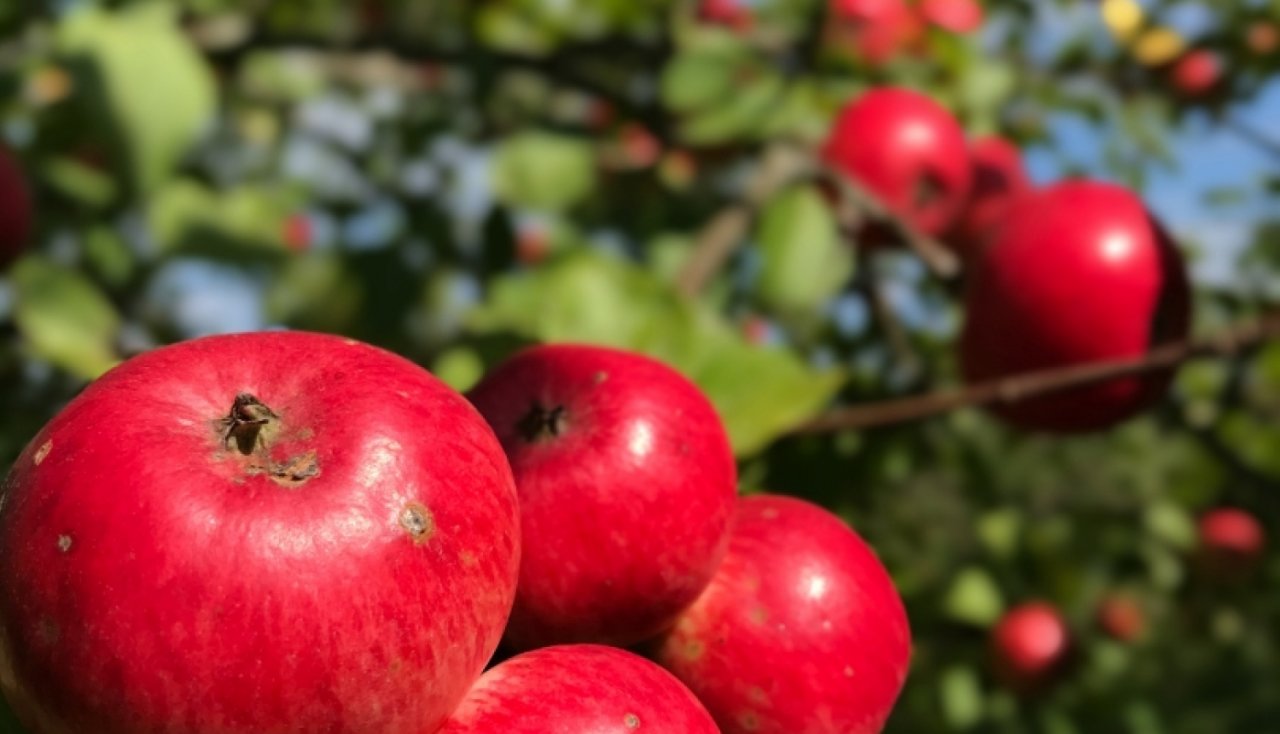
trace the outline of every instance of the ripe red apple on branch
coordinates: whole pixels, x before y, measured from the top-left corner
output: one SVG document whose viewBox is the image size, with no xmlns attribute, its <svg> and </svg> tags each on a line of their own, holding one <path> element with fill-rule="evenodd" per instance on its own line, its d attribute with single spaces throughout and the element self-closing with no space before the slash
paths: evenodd
<svg viewBox="0 0 1280 734">
<path fill-rule="evenodd" d="M 1205 570 L 1215 578 L 1233 581 L 1245 578 L 1256 568 L 1262 557 L 1265 547 L 1265 531 L 1257 518 L 1245 510 L 1231 507 L 1223 507 L 1206 512 L 1198 521 L 1199 548 L 1197 560 Z"/>
<path fill-rule="evenodd" d="M 1019 693 L 1027 694 L 1039 692 L 1055 681 L 1068 661 L 1071 648 L 1071 635 L 1065 621 L 1055 607 L 1045 602 L 1027 602 L 1006 612 L 993 629 L 990 644 L 996 677 L 1006 686 Z"/>
<path fill-rule="evenodd" d="M 903 88 L 885 87 L 871 90 L 854 100 L 841 111 L 821 152 L 826 163 L 859 182 L 893 212 L 924 233 L 934 235 L 942 233 L 959 214 L 969 194 L 972 175 L 964 132 L 953 116 L 937 102 L 918 92 Z"/>
<path fill-rule="evenodd" d="M 960 340 L 961 360 L 966 380 L 973 383 L 1085 363 L 1141 357 L 1150 347 L 1184 339 L 1190 327 L 1190 289 L 1182 257 L 1168 236 L 1133 193 L 1113 184 L 1077 180 L 1060 183 L 1020 199 L 1010 212 L 1000 233 L 970 264 L 965 300 L 966 319 Z M 1020 428 L 1067 432 L 1095 430 L 1111 426 L 1146 408 L 1165 394 L 1171 375 L 1168 371 L 1121 378 L 992 407 L 999 416 Z"/>
<path fill-rule="evenodd" d="M 601 347 L 561 344 L 530 348 L 497 366 L 470 392 L 470 398 L 493 427 L 510 460 L 519 494 L 524 543 L 517 597 L 505 640 L 516 650 L 567 642 L 605 642 L 623 646 L 637 643 L 663 630 L 704 589 L 724 554 L 736 491 L 736 466 L 727 435 L 713 406 L 694 384 L 666 365 L 639 354 Z"/>
<path fill-rule="evenodd" d="M 839 518 L 815 505 L 790 497 L 763 495 L 739 500 L 729 552 L 707 590 L 679 619 L 675 627 L 654 644 L 655 659 L 687 684 L 707 707 L 725 734 L 873 734 L 881 730 L 903 685 L 910 657 L 910 631 L 903 605 L 886 570 L 866 543 Z"/>
<path fill-rule="evenodd" d="M 1024 167 L 1020 151 L 1014 144 L 999 136 L 989 136 L 972 140 L 968 146 L 972 170 L 972 186 L 969 197 L 960 214 L 944 236 L 944 243 L 966 257 L 976 254 L 999 230 L 1013 204 L 1032 189 L 1032 183 Z"/>
<path fill-rule="evenodd" d="M 515 487 L 498 442 L 470 403 L 406 359 L 352 340 L 294 331 L 204 338 L 152 351 L 131 359 L 93 383 L 38 433 L 18 459 L 0 496 L 0 686 L 21 721 L 40 734 L 347 732 L 422 734 L 436 729 L 476 679 L 499 641 L 515 593 L 519 540 Z"/>
<path fill-rule="evenodd" d="M 667 671 L 637 655 L 617 648 L 588 644 L 553 646 L 527 652 L 495 666 L 481 677 L 438 734 L 548 734 L 554 732 L 602 734 L 630 734 L 637 732 L 684 734 L 719 734 L 714 721 L 690 691 Z"/>
</svg>

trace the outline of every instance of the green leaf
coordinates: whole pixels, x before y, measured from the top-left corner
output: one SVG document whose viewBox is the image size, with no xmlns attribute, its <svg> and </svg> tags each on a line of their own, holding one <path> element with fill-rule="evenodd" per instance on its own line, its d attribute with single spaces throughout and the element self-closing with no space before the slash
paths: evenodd
<svg viewBox="0 0 1280 734">
<path fill-rule="evenodd" d="M 979 722 L 983 713 L 983 697 L 980 681 L 975 670 L 967 666 L 955 666 L 944 670 L 939 678 L 939 695 L 944 717 L 951 730 L 962 730 L 970 728 Z"/>
<path fill-rule="evenodd" d="M 537 341 L 593 343 L 641 352 L 667 362 L 700 385 L 718 410 L 738 455 L 751 454 L 824 407 L 842 383 L 845 376 L 837 370 L 818 372 L 787 350 L 749 346 L 723 318 L 701 305 L 684 301 L 656 274 L 638 266 L 589 251 L 579 251 L 538 270 L 499 277 L 492 282 L 487 300 L 469 316 L 469 328 L 478 334 L 511 333 Z"/>
<path fill-rule="evenodd" d="M 840 290 L 853 272 L 853 255 L 841 240 L 836 222 L 830 208 L 816 189 L 809 186 L 798 186 L 787 190 L 767 204 L 762 213 L 757 234 L 763 261 L 758 288 L 759 295 L 766 305 L 785 314 L 807 314 L 815 312 Z"/>
<path fill-rule="evenodd" d="M 737 47 L 722 48 L 696 49 L 677 55 L 664 70 L 661 82 L 661 95 L 663 103 L 675 112 L 684 113 L 700 110 L 718 102 L 731 91 L 735 74 L 744 61 L 748 59 L 745 50 Z"/>
<path fill-rule="evenodd" d="M 711 107 L 689 118 L 680 128 L 680 135 L 686 142 L 696 145 L 708 145 L 722 143 L 741 138 L 753 138 L 762 130 L 770 115 L 786 98 L 787 84 L 777 72 L 759 67 L 750 74 L 738 74 L 744 78 L 735 81 L 735 88 L 729 98 L 722 104 Z"/>
<path fill-rule="evenodd" d="M 215 191 L 192 179 L 177 179 L 168 183 L 151 199 L 148 211 L 149 221 L 157 241 L 168 250 L 183 250 L 216 257 L 236 257 L 255 254 L 281 255 L 288 249 L 283 237 L 285 220 L 302 206 L 302 200 L 296 191 L 260 185 L 245 184 L 225 192 Z"/>
<path fill-rule="evenodd" d="M 212 76 L 202 57 L 176 24 L 176 8 L 170 4 L 152 2 L 114 13 L 88 6 L 70 15 L 59 29 L 58 47 L 64 54 L 87 65 L 90 79 L 97 83 L 87 101 L 92 109 L 110 120 L 119 138 L 135 189 L 145 194 L 156 189 L 172 172 L 213 118 L 217 99 Z"/>
<path fill-rule="evenodd" d="M 112 304 L 95 285 L 78 272 L 64 268 L 42 258 L 32 256 L 19 261 L 11 275 L 16 294 L 15 321 L 32 353 L 79 377 L 93 379 L 119 362 L 114 345 L 122 323 Z"/>
<path fill-rule="evenodd" d="M 987 571 L 979 567 L 971 566 L 960 571 L 955 577 L 944 599 L 943 608 L 947 616 L 957 621 L 981 627 L 985 627 L 995 623 L 1003 612 L 1005 607 L 1005 602 L 997 584 Z"/>
<path fill-rule="evenodd" d="M 595 156 L 592 146 L 586 141 L 571 137 L 542 132 L 525 132 L 503 141 L 496 154 L 493 169 L 493 187 L 498 198 L 511 205 L 551 211 L 568 209 L 591 193 L 595 185 Z"/>
</svg>

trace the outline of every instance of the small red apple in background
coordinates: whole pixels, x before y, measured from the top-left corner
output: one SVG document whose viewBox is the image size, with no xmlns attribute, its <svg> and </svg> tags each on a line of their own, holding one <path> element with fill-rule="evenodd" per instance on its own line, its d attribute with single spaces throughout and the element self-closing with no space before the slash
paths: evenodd
<svg viewBox="0 0 1280 734">
<path fill-rule="evenodd" d="M 1237 580 L 1246 576 L 1255 568 L 1262 557 L 1265 545 L 1265 530 L 1252 514 L 1238 508 L 1218 508 L 1205 513 L 1198 521 L 1199 548 L 1198 559 L 1204 569 L 1216 577 L 1228 580 Z"/>
<path fill-rule="evenodd" d="M 1032 183 L 1025 169 L 1019 149 L 1006 139 L 996 136 L 977 138 L 969 144 L 969 153 L 972 169 L 972 186 L 969 198 L 960 215 L 945 235 L 944 242 L 965 257 L 978 252 L 1003 224 L 1010 208 L 1016 200 L 1031 190 Z"/>
<path fill-rule="evenodd" d="M 287 249 L 296 252 L 303 252 L 311 247 L 313 240 L 313 230 L 310 218 L 305 213 L 297 213 L 287 216 L 282 227 L 281 238 Z"/>
<path fill-rule="evenodd" d="M 1146 615 L 1141 605 L 1130 595 L 1119 593 L 1112 593 L 1102 599 L 1096 612 L 1098 625 L 1105 634 L 1120 642 L 1133 642 L 1143 635 L 1146 625 Z"/>
<path fill-rule="evenodd" d="M 1113 184 L 1079 180 L 1060 183 L 1021 198 L 1009 213 L 1001 231 L 970 265 L 965 299 L 966 319 L 960 341 L 962 367 L 967 380 L 976 383 L 1034 371 L 1092 362 L 1140 358 L 1151 346 L 1185 338 L 1189 328 L 1190 294 L 1185 265 L 1175 246 L 1135 194 Z M 1065 432 L 1100 430 L 1134 415 L 1165 395 L 1170 376 L 1168 372 L 1142 377 L 1127 377 L 993 406 L 994 413 L 1020 428 Z"/>
<path fill-rule="evenodd" d="M 540 224 L 526 224 L 519 225 L 516 232 L 515 253 L 516 260 L 523 265 L 536 265 L 544 261 L 551 252 L 551 239 L 546 227 Z"/>
<path fill-rule="evenodd" d="M 921 18 L 902 0 L 861 0 L 851 3 L 835 3 L 829 23 L 825 27 L 825 44 L 842 53 L 848 53 L 857 61 L 873 67 L 880 66 L 903 54 L 918 51 L 925 38 L 925 26 Z"/>
<path fill-rule="evenodd" d="M 493 433 L 463 397 L 408 360 L 348 339 L 294 331 L 208 337 L 134 356 L 93 383 L 37 434 L 15 463 L 0 497 L 0 684 L 20 721 L 41 734 L 348 732 L 422 733 L 436 730 L 476 679 L 497 646 L 515 593 L 519 543 L 517 499 L 511 473 Z"/>
<path fill-rule="evenodd" d="M 1178 92 L 1189 97 L 1201 96 L 1210 91 L 1222 79 L 1222 60 L 1215 54 L 1202 48 L 1187 53 L 1175 62 L 1171 70 L 1171 81 Z"/>
<path fill-rule="evenodd" d="M 699 10 L 699 16 L 704 22 L 723 25 L 741 31 L 749 30 L 754 23 L 754 15 L 750 7 L 746 6 L 743 0 L 702 0 Z"/>
<path fill-rule="evenodd" d="M 678 734 L 719 734 L 714 721 L 694 695 L 667 671 L 637 655 L 617 648 L 588 644 L 551 646 L 518 655 L 490 669 L 480 679 L 438 734 L 548 734 L 554 732 L 602 734 L 631 734 L 636 731 Z"/>
<path fill-rule="evenodd" d="M 1008 611 L 997 623 L 992 632 L 990 643 L 996 677 L 1007 687 L 1021 693 L 1037 692 L 1055 680 L 1067 663 L 1071 645 L 1071 636 L 1065 621 L 1054 606 L 1043 602 L 1027 602 Z"/>
<path fill-rule="evenodd" d="M 830 12 L 837 17 L 844 19 L 861 20 L 875 19 L 907 7 L 905 0 L 830 0 L 829 5 Z"/>
<path fill-rule="evenodd" d="M 656 660 L 686 683 L 711 712 L 725 734 L 794 734 L 798 732 L 840 732 L 844 734 L 872 734 L 881 730 L 903 685 L 910 657 L 910 632 L 904 608 L 891 579 L 871 548 L 839 518 L 814 504 L 788 497 L 760 495 L 740 499 L 728 555 L 708 588 L 654 647 Z"/>
<path fill-rule="evenodd" d="M 642 355 L 601 347 L 559 344 L 529 348 L 494 368 L 469 395 L 493 428 L 510 458 L 520 499 L 522 532 L 525 538 L 517 598 L 507 632 L 506 642 L 516 650 L 566 642 L 606 642 L 626 647 L 662 631 L 706 586 L 724 554 L 736 491 L 736 465 L 725 430 L 712 405 L 694 384 L 666 365 Z"/>
<path fill-rule="evenodd" d="M 839 115 L 823 149 L 822 156 L 828 164 L 859 182 L 893 211 L 925 233 L 938 235 L 955 220 L 968 196 L 971 183 L 971 172 L 964 132 L 953 116 L 939 104 L 923 94 L 903 88 L 885 87 L 867 92 L 846 106 Z"/>
<path fill-rule="evenodd" d="M 920 15 L 929 23 L 950 32 L 962 34 L 972 32 L 981 26 L 984 16 L 981 4 L 976 0 L 921 0 L 918 7 Z"/>
<path fill-rule="evenodd" d="M 32 220 L 32 202 L 26 179 L 17 162 L 7 150 L 0 148 L 0 269 L 6 267 L 19 257 L 28 246 Z"/>
</svg>

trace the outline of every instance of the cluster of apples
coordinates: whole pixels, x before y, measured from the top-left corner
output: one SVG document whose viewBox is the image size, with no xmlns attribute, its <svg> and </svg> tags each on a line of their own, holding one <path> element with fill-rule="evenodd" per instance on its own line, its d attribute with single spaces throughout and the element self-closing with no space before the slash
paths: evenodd
<svg viewBox="0 0 1280 734">
<path fill-rule="evenodd" d="M 840 53 L 851 55 L 857 62 L 870 66 L 880 66 L 906 53 L 917 53 L 922 50 L 930 27 L 961 34 L 973 32 L 983 24 L 984 12 L 978 0 L 829 0 L 826 7 L 824 34 L 827 45 Z M 750 30 L 755 23 L 757 2 L 750 0 L 701 0 L 699 15 L 703 21 L 728 27 L 743 32 Z"/>
<path fill-rule="evenodd" d="M 529 348 L 496 367 L 465 398 L 402 357 L 352 340 L 302 332 L 265 332 L 202 338 L 154 350 L 128 360 L 89 386 L 36 435 L 15 463 L 0 495 L 0 691 L 32 734 L 371 732 L 396 734 L 582 731 L 878 733 L 904 684 L 910 652 L 909 623 L 890 576 L 864 541 L 833 513 L 795 498 L 738 494 L 735 458 L 715 409 L 693 383 L 658 361 L 628 351 L 557 343 Z"/>
<path fill-rule="evenodd" d="M 1075 638 L 1068 620 L 1056 606 L 1043 600 L 1031 600 L 1010 608 L 991 630 L 990 645 L 993 670 L 998 680 L 1010 690 L 1022 695 L 1041 693 L 1063 679 L 1075 662 Z M 1199 520 L 1196 546 L 1193 561 L 1206 578 L 1221 584 L 1246 581 L 1257 568 L 1265 550 L 1265 531 L 1256 518 L 1246 511 L 1230 506 L 1207 511 Z M 1147 613 L 1138 599 L 1123 592 L 1112 592 L 1103 596 L 1097 605 L 1094 622 L 1103 634 L 1120 643 L 1132 643 L 1141 639 L 1147 628 Z"/>
<path fill-rule="evenodd" d="M 1171 239 L 1135 194 L 1116 184 L 1087 180 L 1066 180 L 1041 188 L 1033 187 L 1014 146 L 998 137 L 968 141 L 956 118 L 934 100 L 910 89 L 876 88 L 847 104 L 838 118 L 821 153 L 830 166 L 860 182 L 902 220 L 953 248 L 966 262 L 965 322 L 959 346 L 965 378 L 977 382 L 1095 362 L 1141 358 L 1151 347 L 1186 338 L 1190 322 L 1190 290 L 1185 263 Z M 1091 431 L 1111 426 L 1146 408 L 1163 395 L 1171 378 L 1168 373 L 1123 378 L 994 407 L 998 415 L 1020 428 L 1064 432 Z M 861 239 L 874 244 L 878 233 L 868 230 Z"/>
</svg>

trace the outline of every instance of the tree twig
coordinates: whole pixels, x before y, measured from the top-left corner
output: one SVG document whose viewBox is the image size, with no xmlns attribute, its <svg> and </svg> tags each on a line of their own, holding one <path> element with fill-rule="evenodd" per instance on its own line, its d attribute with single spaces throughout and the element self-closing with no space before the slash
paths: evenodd
<svg viewBox="0 0 1280 734">
<path fill-rule="evenodd" d="M 740 199 L 717 213 L 700 231 L 692 252 L 675 278 L 675 286 L 678 293 L 687 298 L 697 295 L 743 243 L 747 235 L 756 210 L 765 202 L 786 186 L 805 180 L 811 175 L 810 158 L 795 148 L 787 145 L 777 145 L 766 150 L 762 161 L 747 183 Z"/>
<path fill-rule="evenodd" d="M 935 276 L 944 279 L 954 278 L 960 272 L 960 262 L 953 252 L 937 241 L 921 232 L 901 217 L 893 213 L 862 185 L 851 177 L 828 166 L 821 166 L 818 174 L 822 180 L 836 187 L 842 201 L 861 213 L 863 220 L 872 220 L 887 226 L 891 232 L 920 258 Z"/>
<path fill-rule="evenodd" d="M 1118 378 L 1143 374 L 1172 368 L 1191 358 L 1210 356 L 1232 356 L 1256 344 L 1280 338 L 1280 309 L 1200 340 L 1187 340 L 1167 343 L 1151 350 L 1141 358 L 1090 363 L 1034 372 L 967 386 L 904 398 L 839 408 L 797 427 L 796 432 L 808 434 L 868 428 L 917 420 L 969 406 L 1005 404 Z"/>
</svg>

